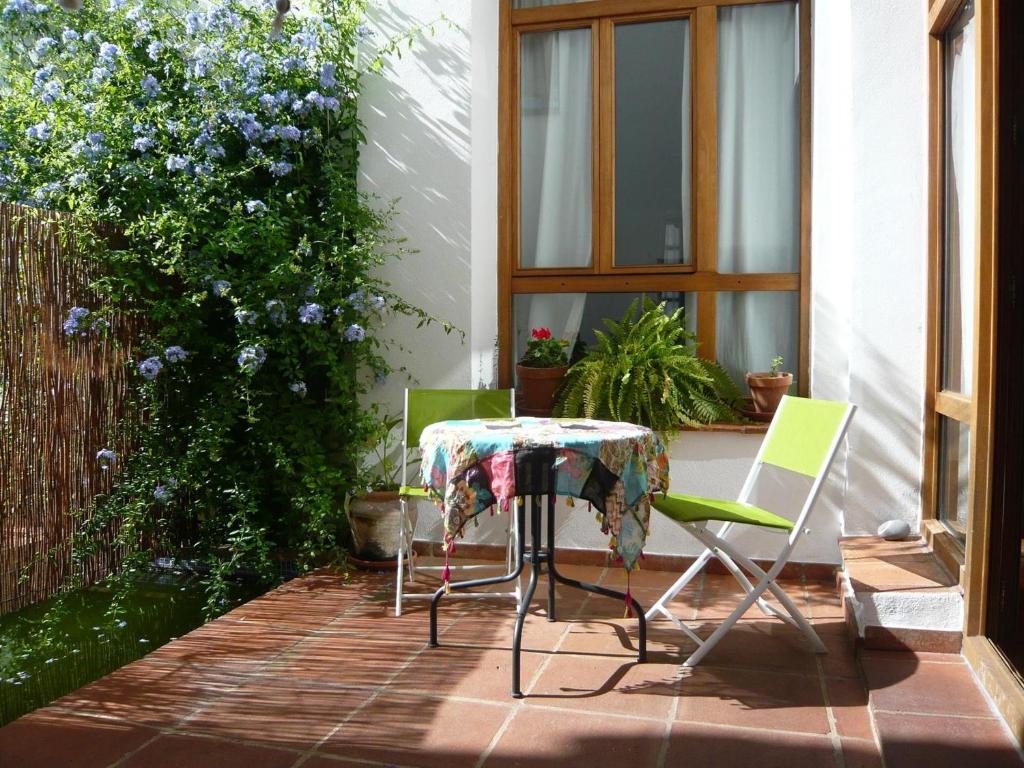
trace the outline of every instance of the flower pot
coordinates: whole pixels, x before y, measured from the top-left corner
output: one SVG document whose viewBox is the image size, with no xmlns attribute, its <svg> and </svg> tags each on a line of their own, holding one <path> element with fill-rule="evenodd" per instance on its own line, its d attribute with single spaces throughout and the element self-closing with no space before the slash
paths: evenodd
<svg viewBox="0 0 1024 768">
<path fill-rule="evenodd" d="M 384 561 L 397 560 L 399 531 L 402 523 L 401 505 L 397 491 L 378 491 L 346 500 L 346 514 L 348 518 L 354 546 L 354 555 L 361 560 Z M 415 529 L 417 510 L 414 502 L 408 502 L 407 506 L 411 527 Z"/>
<path fill-rule="evenodd" d="M 793 377 L 791 373 L 781 373 L 774 375 L 770 372 L 746 373 L 746 381 L 751 394 L 754 410 L 759 413 L 773 414 L 776 410 L 782 398 L 787 392 L 792 384 Z"/>
<path fill-rule="evenodd" d="M 532 415 L 550 415 L 554 402 L 554 397 L 564 378 L 569 366 L 565 365 L 553 368 L 537 368 L 517 364 L 516 372 L 522 398 L 522 410 Z"/>
</svg>

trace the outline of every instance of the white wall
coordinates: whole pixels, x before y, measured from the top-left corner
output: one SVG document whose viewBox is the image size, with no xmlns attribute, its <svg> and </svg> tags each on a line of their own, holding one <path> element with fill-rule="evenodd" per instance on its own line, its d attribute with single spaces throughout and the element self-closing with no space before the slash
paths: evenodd
<svg viewBox="0 0 1024 768">
<path fill-rule="evenodd" d="M 846 533 L 873 532 L 879 521 L 899 516 L 917 527 L 920 514 L 924 321 L 926 96 L 923 3 L 913 0 L 817 0 L 814 7 L 812 291 L 812 395 L 853 401 L 861 406 L 810 535 L 795 557 L 808 562 L 839 562 L 836 541 L 842 523 Z M 466 330 L 465 344 L 431 330 L 412 331 L 402 323 L 389 330 L 408 348 L 389 353 L 425 386 L 486 386 L 494 383 L 497 222 L 497 3 L 488 1 L 388 0 L 370 9 L 378 39 L 445 16 L 457 25 L 417 39 L 411 52 L 389 63 L 383 77 L 368 77 L 361 108 L 370 142 L 363 152 L 361 186 L 385 200 L 399 198 L 397 228 L 421 252 L 387 268 L 386 275 L 405 297 Z M 673 486 L 698 494 L 729 496 L 737 492 L 760 442 L 755 436 L 685 433 L 671 447 Z M 593 518 L 578 506 L 573 515 L 561 515 L 559 541 L 566 546 L 606 548 L 606 542 Z M 655 514 L 648 552 L 694 554 L 699 548 Z M 755 531 L 746 544 L 756 556 L 773 555 L 780 543 L 775 535 Z M 468 536 L 475 541 L 497 541 L 504 521 L 487 519 Z M 440 538 L 437 515 L 424 508 L 417 536 Z M 374 396 L 398 404 L 404 381 L 396 376 Z"/>
</svg>

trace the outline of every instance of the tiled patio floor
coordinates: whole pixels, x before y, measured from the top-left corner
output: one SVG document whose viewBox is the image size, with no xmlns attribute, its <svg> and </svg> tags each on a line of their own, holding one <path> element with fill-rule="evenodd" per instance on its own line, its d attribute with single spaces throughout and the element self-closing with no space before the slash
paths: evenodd
<svg viewBox="0 0 1024 768">
<path fill-rule="evenodd" d="M 523 676 L 526 699 L 510 699 L 511 601 L 449 603 L 441 612 L 442 648 L 426 649 L 427 615 L 424 602 L 393 619 L 387 577 L 357 573 L 343 585 L 336 575 L 320 573 L 287 584 L 53 704 L 0 729 L 0 767 L 126 766 L 152 768 L 230 767 L 481 766 L 733 766 L 883 766 L 888 766 L 1021 766 L 1018 751 L 960 657 L 868 652 L 857 662 L 845 631 L 834 587 L 823 583 L 790 583 L 788 587 L 821 631 L 831 653 L 817 658 L 794 631 L 753 611 L 694 671 L 679 666 L 692 647 L 665 621 L 651 624 L 648 664 L 634 664 L 636 620 L 624 620 L 617 601 L 560 589 L 559 612 L 572 620 L 547 623 L 539 599 L 524 631 Z M 708 576 L 681 595 L 675 608 L 705 635 L 738 597 L 728 577 Z M 648 570 L 634 578 L 634 592 L 643 605 L 651 603 L 672 575 Z M 581 566 L 563 569 L 580 578 L 618 584 L 621 572 Z"/>
</svg>

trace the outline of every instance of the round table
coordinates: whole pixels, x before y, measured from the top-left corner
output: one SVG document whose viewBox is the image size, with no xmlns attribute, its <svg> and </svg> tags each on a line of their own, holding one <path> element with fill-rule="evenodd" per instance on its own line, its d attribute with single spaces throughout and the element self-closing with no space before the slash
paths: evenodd
<svg viewBox="0 0 1024 768">
<path fill-rule="evenodd" d="M 668 489 L 668 459 L 661 441 L 651 429 L 631 424 L 582 419 L 522 418 L 517 419 L 446 421 L 427 426 L 420 437 L 421 475 L 424 486 L 442 509 L 445 531 L 445 552 L 449 553 L 468 522 L 489 509 L 515 513 L 520 533 L 525 530 L 525 497 L 531 497 L 531 578 L 519 609 L 513 639 L 513 696 L 522 696 L 519 683 L 519 652 L 523 622 L 538 581 L 540 563 L 546 563 L 548 576 L 548 621 L 555 621 L 555 582 L 627 601 L 639 620 L 639 662 L 646 659 L 646 629 L 643 610 L 631 595 L 571 579 L 559 574 L 555 562 L 555 500 L 558 495 L 585 500 L 597 511 L 602 530 L 612 536 L 610 547 L 616 552 L 628 574 L 638 563 L 648 531 L 650 495 Z M 519 577 L 526 558 L 524 536 L 520 534 L 514 570 L 501 576 L 451 583 L 447 579 L 431 600 L 430 647 L 438 646 L 436 612 L 439 601 L 449 589 L 463 589 L 511 581 Z M 541 548 L 541 496 L 548 496 L 547 547 Z"/>
</svg>

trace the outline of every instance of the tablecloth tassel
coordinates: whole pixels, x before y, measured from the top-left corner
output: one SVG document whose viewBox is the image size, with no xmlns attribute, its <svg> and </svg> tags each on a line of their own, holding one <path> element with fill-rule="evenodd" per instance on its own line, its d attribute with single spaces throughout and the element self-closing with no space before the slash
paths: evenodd
<svg viewBox="0 0 1024 768">
<path fill-rule="evenodd" d="M 627 590 L 625 596 L 625 613 L 624 618 L 633 618 L 631 587 L 631 574 L 627 570 Z"/>
<path fill-rule="evenodd" d="M 565 498 L 565 499 L 567 506 L 571 508 L 575 506 L 574 499 L 570 496 L 569 496 Z"/>
<path fill-rule="evenodd" d="M 449 552 L 446 548 L 445 553 L 445 565 L 442 571 L 442 579 L 444 587 L 444 594 L 450 594 L 451 589 L 450 584 L 450 578 L 451 574 L 449 564 Z"/>
</svg>

